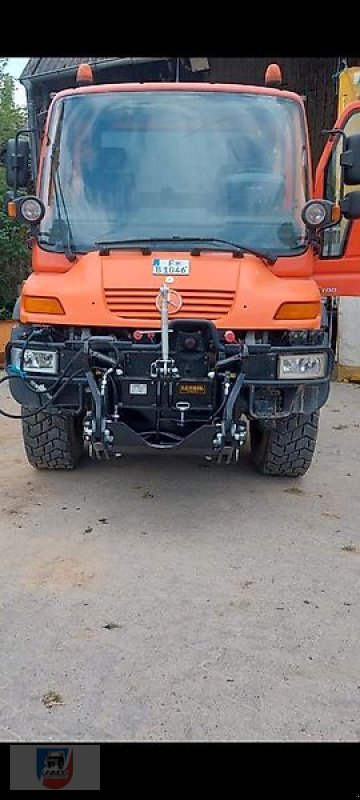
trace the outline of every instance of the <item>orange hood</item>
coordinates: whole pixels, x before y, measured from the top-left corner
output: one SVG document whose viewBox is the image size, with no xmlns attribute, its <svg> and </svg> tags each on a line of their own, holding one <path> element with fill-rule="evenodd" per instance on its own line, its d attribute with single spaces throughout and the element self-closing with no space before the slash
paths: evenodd
<svg viewBox="0 0 360 800">
<path fill-rule="evenodd" d="M 274 320 L 275 315 L 280 305 L 286 302 L 319 302 L 320 296 L 318 287 L 313 279 L 275 276 L 273 267 L 268 266 L 255 256 L 233 257 L 231 253 L 214 252 L 193 256 L 183 252 L 170 252 L 142 255 L 137 251 L 118 250 L 105 256 L 92 252 L 82 256 L 65 272 L 37 271 L 30 276 L 23 287 L 21 309 L 21 321 L 85 326 L 140 327 L 160 328 L 160 314 L 156 306 L 156 298 L 166 276 L 153 275 L 153 258 L 188 260 L 190 264 L 190 275 L 174 275 L 168 286 L 181 296 L 182 306 L 173 318 L 193 318 L 214 320 L 218 328 L 256 329 L 287 328 L 319 328 L 320 316 L 312 320 Z M 24 310 L 24 298 L 28 296 L 58 297 L 66 314 L 41 314 L 29 313 Z M 299 258 L 289 261 L 289 274 L 293 273 L 294 261 L 300 262 Z M 285 273 L 285 259 L 281 259 L 281 272 Z"/>
</svg>

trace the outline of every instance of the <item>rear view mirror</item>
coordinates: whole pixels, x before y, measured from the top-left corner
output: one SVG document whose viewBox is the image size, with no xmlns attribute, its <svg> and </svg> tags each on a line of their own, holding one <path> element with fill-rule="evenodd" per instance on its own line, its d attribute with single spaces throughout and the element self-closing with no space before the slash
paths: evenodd
<svg viewBox="0 0 360 800">
<path fill-rule="evenodd" d="M 27 139 L 18 137 L 17 139 L 9 139 L 7 144 L 6 155 L 6 178 L 8 186 L 16 188 L 26 188 L 30 180 L 29 161 L 29 143 Z"/>
<path fill-rule="evenodd" d="M 345 219 L 353 220 L 360 219 L 360 191 L 353 191 L 346 195 L 340 202 L 340 208 L 343 215 Z"/>
<path fill-rule="evenodd" d="M 353 134 L 353 135 L 346 137 L 344 150 L 340 157 L 340 163 L 343 168 L 344 183 L 349 186 L 360 184 L 360 134 Z"/>
</svg>

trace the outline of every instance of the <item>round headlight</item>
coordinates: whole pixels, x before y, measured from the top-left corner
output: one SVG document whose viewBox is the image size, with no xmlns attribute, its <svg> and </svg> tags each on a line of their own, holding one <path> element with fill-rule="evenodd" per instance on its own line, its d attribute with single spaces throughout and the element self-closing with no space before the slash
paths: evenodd
<svg viewBox="0 0 360 800">
<path fill-rule="evenodd" d="M 302 211 L 302 217 L 305 224 L 312 228 L 316 228 L 323 224 L 327 218 L 328 214 L 327 207 L 321 202 L 315 201 L 311 201 L 305 205 Z"/>
<path fill-rule="evenodd" d="M 20 209 L 20 213 L 24 220 L 29 223 L 36 224 L 43 218 L 45 210 L 44 206 L 41 200 L 35 197 L 26 197 L 21 203 Z"/>
</svg>

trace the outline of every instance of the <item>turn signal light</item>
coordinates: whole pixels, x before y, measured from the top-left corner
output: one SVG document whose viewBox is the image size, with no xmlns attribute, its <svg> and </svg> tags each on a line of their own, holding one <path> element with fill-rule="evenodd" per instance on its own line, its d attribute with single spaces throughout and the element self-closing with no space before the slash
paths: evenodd
<svg viewBox="0 0 360 800">
<path fill-rule="evenodd" d="M 331 212 L 331 217 L 333 222 L 337 222 L 340 221 L 341 217 L 341 211 L 340 206 L 334 205 Z"/>
<path fill-rule="evenodd" d="M 25 296 L 23 300 L 23 306 L 25 311 L 30 313 L 51 314 L 60 314 L 64 316 L 65 312 L 61 303 L 57 298 L 47 297 Z"/>
<path fill-rule="evenodd" d="M 283 303 L 278 309 L 275 316 L 275 319 L 279 320 L 315 319 L 320 313 L 320 302 L 295 302 L 293 303 Z"/>
<path fill-rule="evenodd" d="M 9 217 L 15 219 L 16 219 L 17 215 L 17 207 L 15 202 L 13 201 L 9 201 L 7 205 L 7 212 Z"/>
</svg>

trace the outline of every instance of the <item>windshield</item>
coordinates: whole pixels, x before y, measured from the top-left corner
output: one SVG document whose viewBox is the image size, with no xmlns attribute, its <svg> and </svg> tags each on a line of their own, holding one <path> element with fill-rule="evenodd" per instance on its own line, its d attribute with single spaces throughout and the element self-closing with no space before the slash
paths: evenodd
<svg viewBox="0 0 360 800">
<path fill-rule="evenodd" d="M 307 198 L 307 157 L 301 108 L 297 102 L 276 96 L 237 92 L 119 91 L 87 94 L 65 98 L 55 103 L 41 181 L 41 195 L 46 207 L 40 230 L 40 244 L 62 252 L 69 245 L 82 252 L 98 248 L 96 242 L 128 239 L 215 238 L 234 242 L 244 247 L 270 250 L 280 255 L 298 251 L 304 243 L 305 232 L 300 213 Z M 177 241 L 166 245 L 167 249 L 182 249 Z M 158 240 L 153 249 L 164 249 Z"/>
</svg>

